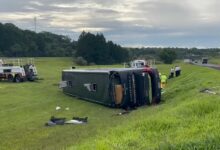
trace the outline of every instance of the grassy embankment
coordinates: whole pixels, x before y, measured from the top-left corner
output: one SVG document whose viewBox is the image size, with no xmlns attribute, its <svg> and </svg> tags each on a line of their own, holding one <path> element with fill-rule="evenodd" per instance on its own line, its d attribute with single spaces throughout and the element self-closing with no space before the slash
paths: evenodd
<svg viewBox="0 0 220 150">
<path fill-rule="evenodd" d="M 209 63 L 213 64 L 217 64 L 220 65 L 220 57 L 213 57 L 215 58 L 211 58 L 209 61 Z"/>
<path fill-rule="evenodd" d="M 212 69 L 189 65 L 181 64 L 183 72 L 182 76 L 169 81 L 161 104 L 156 106 L 144 106 L 132 112 L 128 115 L 113 117 L 112 115 L 122 111 L 119 109 L 113 109 L 85 101 L 81 101 L 65 95 L 57 88 L 57 84 L 60 80 L 61 76 L 61 70 L 71 66 L 71 60 L 67 58 L 39 58 L 36 63 L 40 76 L 45 79 L 35 83 L 28 82 L 19 84 L 9 83 L 0 83 L 0 115 L 1 119 L 0 132 L 0 145 L 1 149 L 54 149 L 150 149 L 188 149 L 192 149 L 195 147 L 205 149 L 216 149 L 220 144 L 220 96 L 202 93 L 198 91 L 203 88 L 214 88 L 215 91 L 220 92 L 220 72 Z M 49 119 L 51 115 L 70 118 L 73 116 L 89 116 L 89 123 L 85 125 L 70 125 L 51 127 L 52 128 L 44 127 L 44 123 Z M 157 67 L 164 73 L 169 73 L 170 65 L 161 65 Z M 62 106 L 61 112 L 55 110 L 55 106 Z M 69 106 L 70 110 L 64 109 Z"/>
</svg>

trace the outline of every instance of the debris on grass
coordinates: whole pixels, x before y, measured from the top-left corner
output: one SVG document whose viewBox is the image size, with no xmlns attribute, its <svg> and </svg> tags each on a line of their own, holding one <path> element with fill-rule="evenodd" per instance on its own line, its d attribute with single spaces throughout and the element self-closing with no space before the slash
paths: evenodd
<svg viewBox="0 0 220 150">
<path fill-rule="evenodd" d="M 86 122 L 75 120 L 69 120 L 64 123 L 66 124 L 84 124 L 88 122 Z"/>
<path fill-rule="evenodd" d="M 112 115 L 114 116 L 118 116 L 125 115 L 130 113 L 130 111 L 122 111 L 122 112 Z"/>
<path fill-rule="evenodd" d="M 81 118 L 79 117 L 74 117 L 71 119 L 76 120 L 86 122 L 88 122 L 88 117 Z"/>
<path fill-rule="evenodd" d="M 60 106 L 56 106 L 55 110 L 58 110 L 56 111 L 61 110 L 61 107 Z M 65 110 L 67 111 L 71 108 L 68 107 L 66 107 Z"/>
<path fill-rule="evenodd" d="M 66 121 L 66 118 L 57 118 L 53 116 L 52 116 L 48 122 L 44 124 L 46 125 L 44 126 L 50 126 L 50 127 L 58 125 L 71 124 L 86 124 L 88 121 L 88 117 L 82 118 L 78 117 L 74 117 L 70 120 Z"/>
<path fill-rule="evenodd" d="M 45 126 L 55 126 L 57 124 L 51 121 L 47 121 L 49 122 L 45 123 Z"/>
<path fill-rule="evenodd" d="M 66 121 L 65 124 L 84 124 L 88 122 L 88 117 L 83 118 L 77 117 L 73 117 L 72 120 Z"/>
<path fill-rule="evenodd" d="M 61 108 L 62 107 L 58 106 L 55 108 L 57 111 L 61 109 Z"/>
<path fill-rule="evenodd" d="M 66 120 L 66 118 L 57 118 L 53 116 L 52 115 L 50 119 L 46 124 L 45 122 L 45 126 L 51 126 L 60 125 L 64 125 L 64 124 Z"/>
<path fill-rule="evenodd" d="M 199 91 L 202 93 L 204 93 L 216 95 L 217 93 L 211 89 L 207 88 L 205 88 Z"/>
</svg>

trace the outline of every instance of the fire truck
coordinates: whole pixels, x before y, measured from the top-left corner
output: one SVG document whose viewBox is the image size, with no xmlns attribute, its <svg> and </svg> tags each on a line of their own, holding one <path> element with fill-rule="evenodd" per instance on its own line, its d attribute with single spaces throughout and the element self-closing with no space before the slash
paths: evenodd
<svg viewBox="0 0 220 150">
<path fill-rule="evenodd" d="M 33 81 L 37 79 L 37 69 L 34 64 L 34 59 L 26 59 L 26 61 L 25 61 L 21 59 L 0 59 L 0 80 L 6 80 L 10 82 L 17 82 L 29 81 Z"/>
</svg>

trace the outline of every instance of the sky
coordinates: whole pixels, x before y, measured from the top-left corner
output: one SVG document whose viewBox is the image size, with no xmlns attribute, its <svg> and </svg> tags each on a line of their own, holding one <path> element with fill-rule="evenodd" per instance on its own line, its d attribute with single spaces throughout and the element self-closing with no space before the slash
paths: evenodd
<svg viewBox="0 0 220 150">
<path fill-rule="evenodd" d="M 84 31 L 95 33 L 103 33 L 107 40 L 111 40 L 114 42 L 123 46 L 132 47 L 194 47 L 203 48 L 212 47 L 210 48 L 220 47 L 220 0 L 0 0 L 0 23 L 12 23 L 22 29 L 35 30 L 34 19 L 36 17 L 37 32 L 46 31 L 58 34 L 66 35 L 76 41 L 81 32 Z"/>
</svg>

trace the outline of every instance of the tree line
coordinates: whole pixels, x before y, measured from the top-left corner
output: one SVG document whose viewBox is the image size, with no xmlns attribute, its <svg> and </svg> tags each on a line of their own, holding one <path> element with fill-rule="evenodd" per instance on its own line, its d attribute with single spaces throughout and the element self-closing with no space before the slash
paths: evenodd
<svg viewBox="0 0 220 150">
<path fill-rule="evenodd" d="M 35 33 L 35 32 L 27 30 L 22 30 L 10 23 L 2 24 L 0 22 L 0 56 L 13 57 L 24 57 L 29 56 L 33 57 L 46 56 L 71 56 L 74 50 L 74 42 L 70 41 L 72 40 L 66 36 L 58 35 L 48 32 Z"/>
<path fill-rule="evenodd" d="M 77 41 L 73 40 L 66 36 L 54 34 L 49 32 L 44 32 L 36 33 L 32 31 L 28 30 L 22 30 L 10 23 L 6 23 L 4 24 L 0 23 L 0 57 L 66 57 L 64 56 L 72 57 L 80 62 L 83 62 L 83 64 L 109 64 L 126 62 L 131 60 L 138 59 L 160 59 L 167 63 L 173 62 L 173 59 L 178 59 L 189 58 L 193 56 L 220 56 L 220 49 L 218 48 L 207 49 L 187 48 L 175 48 L 171 47 L 163 48 L 131 48 L 121 47 L 120 45 L 116 44 L 111 41 L 107 41 L 102 33 L 93 34 L 89 32 L 82 32 Z M 171 56 L 172 60 L 166 58 Z"/>
<path fill-rule="evenodd" d="M 120 63 L 128 60 L 129 56 L 128 55 L 128 51 L 119 45 L 115 44 L 111 41 L 106 41 L 104 35 L 100 33 L 95 35 L 91 33 L 82 32 L 79 37 L 78 41 L 71 40 L 68 36 L 58 35 L 48 32 L 44 32 L 36 33 L 32 31 L 28 30 L 22 30 L 10 23 L 4 24 L 0 23 L 0 57 L 65 57 L 63 56 L 73 57 L 77 58 L 78 57 L 89 63 L 101 64 L 105 64 Z"/>
</svg>

